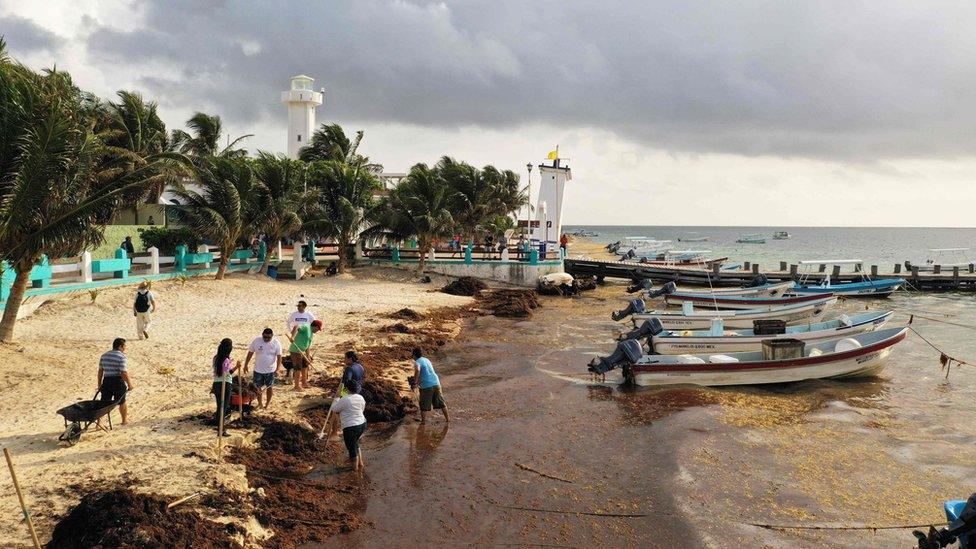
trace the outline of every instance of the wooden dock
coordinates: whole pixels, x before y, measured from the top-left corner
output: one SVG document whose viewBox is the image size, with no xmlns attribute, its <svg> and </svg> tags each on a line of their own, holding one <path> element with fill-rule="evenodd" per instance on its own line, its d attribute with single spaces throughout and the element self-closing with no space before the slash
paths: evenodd
<svg viewBox="0 0 976 549">
<path fill-rule="evenodd" d="M 680 285 L 723 287 L 749 286 L 757 275 L 763 274 L 770 282 L 793 280 L 798 281 L 802 275 L 811 283 L 818 283 L 829 274 L 833 283 L 858 282 L 866 273 L 872 278 L 899 278 L 905 280 L 908 287 L 918 291 L 944 292 L 953 291 L 976 292 L 976 270 L 972 264 L 965 268 L 954 267 L 944 271 L 937 266 L 930 272 L 919 272 L 918 267 L 905 268 L 903 273 L 902 265 L 896 265 L 893 273 L 880 273 L 877 265 L 871 265 L 869 272 L 856 271 L 841 273 L 838 265 L 827 273 L 827 265 L 821 265 L 817 273 L 799 273 L 797 265 L 780 262 L 778 270 L 762 270 L 758 264 L 744 263 L 741 269 L 723 270 L 717 265 L 710 269 L 680 266 L 656 266 L 626 261 L 604 261 L 576 259 L 565 259 L 565 271 L 575 276 L 595 276 L 599 282 L 609 278 L 636 280 L 648 279 L 660 283 L 673 281 Z"/>
</svg>

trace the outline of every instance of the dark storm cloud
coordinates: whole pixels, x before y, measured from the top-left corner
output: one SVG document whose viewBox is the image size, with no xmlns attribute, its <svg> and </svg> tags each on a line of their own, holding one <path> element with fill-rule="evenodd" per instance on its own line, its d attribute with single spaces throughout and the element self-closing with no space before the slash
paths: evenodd
<svg viewBox="0 0 976 549">
<path fill-rule="evenodd" d="M 510 128 L 529 122 L 608 129 L 648 146 L 687 151 L 857 159 L 970 155 L 976 150 L 976 33 L 970 32 L 976 10 L 972 3 L 881 2 L 663 2 L 471 1 L 447 3 L 365 0 L 353 2 L 168 2 L 145 1 L 146 27 L 127 32 L 96 27 L 87 38 L 90 51 L 107 60 L 134 65 L 155 60 L 173 68 L 172 73 L 142 80 L 149 93 L 175 105 L 214 109 L 241 122 L 281 113 L 276 99 L 291 75 L 306 72 L 327 88 L 327 112 L 337 118 L 402 122 L 448 128 L 464 125 Z"/>
<path fill-rule="evenodd" d="M 59 37 L 50 31 L 39 26 L 28 19 L 9 14 L 0 16 L 0 32 L 7 44 L 9 51 L 14 55 L 41 50 L 53 51 L 64 41 Z"/>
</svg>

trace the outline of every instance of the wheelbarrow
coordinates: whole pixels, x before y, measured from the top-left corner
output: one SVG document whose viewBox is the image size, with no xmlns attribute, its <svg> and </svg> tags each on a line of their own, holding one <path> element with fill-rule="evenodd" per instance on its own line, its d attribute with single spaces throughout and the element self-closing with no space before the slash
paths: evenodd
<svg viewBox="0 0 976 549">
<path fill-rule="evenodd" d="M 64 417 L 65 431 L 59 435 L 58 439 L 67 443 L 71 446 L 75 445 L 80 438 L 82 433 L 87 431 L 92 424 L 96 424 L 96 428 L 108 431 L 112 428 L 110 412 L 120 403 L 116 401 L 104 401 L 95 399 L 101 391 L 97 391 L 92 400 L 81 401 L 62 408 L 56 413 Z M 98 424 L 99 419 L 108 415 L 109 428 L 107 429 Z"/>
</svg>

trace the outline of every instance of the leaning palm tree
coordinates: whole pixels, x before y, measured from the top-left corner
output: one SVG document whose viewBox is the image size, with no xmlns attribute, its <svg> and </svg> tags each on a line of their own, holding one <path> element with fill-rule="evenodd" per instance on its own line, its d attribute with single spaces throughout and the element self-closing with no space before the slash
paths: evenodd
<svg viewBox="0 0 976 549">
<path fill-rule="evenodd" d="M 6 58 L 4 42 L 0 39 L 0 256 L 5 262 L 2 269 L 13 269 L 14 278 L 0 324 L 0 341 L 12 341 L 18 313 L 33 269 L 44 253 L 54 257 L 76 254 L 86 247 L 102 243 L 105 226 L 120 209 L 145 196 L 155 166 L 152 158 L 136 166 L 129 155 L 107 145 L 94 130 L 96 109 L 89 96 L 73 85 L 69 75 L 52 70 L 42 75 Z"/>
<path fill-rule="evenodd" d="M 383 187 L 378 179 L 362 166 L 338 161 L 321 161 L 310 164 L 308 174 L 308 185 L 317 198 L 311 210 L 311 217 L 304 222 L 303 232 L 334 238 L 339 248 L 338 272 L 345 272 L 348 261 L 349 246 L 355 242 L 373 205 L 373 192 Z"/>
<path fill-rule="evenodd" d="M 267 242 L 276 246 L 282 238 L 294 236 L 302 229 L 302 221 L 297 212 L 299 192 L 304 188 L 305 166 L 301 161 L 293 160 L 283 156 L 277 156 L 260 150 L 257 157 L 253 162 L 252 166 L 257 180 L 256 199 L 262 210 L 259 214 L 260 219 L 260 229 L 265 233 Z M 266 273 L 270 262 L 271 254 L 269 249 L 259 272 Z"/>
<path fill-rule="evenodd" d="M 324 161 L 328 160 L 363 166 L 368 171 L 374 174 L 378 174 L 383 170 L 381 165 L 369 162 L 369 158 L 357 152 L 365 133 L 361 130 L 356 132 L 355 138 L 351 140 L 347 137 L 342 127 L 337 124 L 323 124 L 312 135 L 307 146 L 300 149 L 298 158 L 306 162 Z"/>
<path fill-rule="evenodd" d="M 176 209 L 181 222 L 202 236 L 215 242 L 221 252 L 216 279 L 223 279 L 231 256 L 238 245 L 262 223 L 262 213 L 269 210 L 268 204 L 260 202 L 267 194 L 258 191 L 258 185 L 248 160 L 240 158 L 207 157 L 199 159 L 194 165 L 194 182 L 201 190 L 177 189 L 174 193 L 181 205 Z"/>
<path fill-rule="evenodd" d="M 132 166 L 146 165 L 147 159 L 165 157 L 170 152 L 171 147 L 165 125 L 158 114 L 157 104 L 152 101 L 145 101 L 139 93 L 122 90 L 117 93 L 118 101 L 104 104 L 103 113 L 96 128 L 106 144 L 121 153 L 128 153 Z M 156 203 L 166 188 L 179 185 L 180 178 L 188 175 L 184 162 L 172 161 L 156 162 L 147 200 Z M 138 204 L 132 204 L 136 221 L 138 225 Z"/>
<path fill-rule="evenodd" d="M 171 139 L 174 146 L 180 153 L 197 158 L 216 156 L 228 158 L 244 158 L 247 154 L 247 150 L 239 147 L 240 143 L 254 134 L 246 134 L 229 141 L 225 147 L 220 148 L 220 140 L 222 136 L 222 123 L 219 116 L 197 112 L 185 123 L 191 131 L 173 130 Z"/>
<path fill-rule="evenodd" d="M 438 171 L 423 164 L 416 164 L 410 171 L 406 179 L 397 186 L 379 205 L 374 218 L 378 222 L 368 231 L 374 234 L 384 232 L 396 239 L 404 240 L 413 236 L 417 237 L 420 251 L 420 259 L 418 263 L 418 272 L 422 273 L 425 266 L 427 253 L 433 244 L 439 239 L 449 234 L 456 223 L 451 213 L 453 205 L 458 198 L 458 193 L 448 185 Z"/>
</svg>

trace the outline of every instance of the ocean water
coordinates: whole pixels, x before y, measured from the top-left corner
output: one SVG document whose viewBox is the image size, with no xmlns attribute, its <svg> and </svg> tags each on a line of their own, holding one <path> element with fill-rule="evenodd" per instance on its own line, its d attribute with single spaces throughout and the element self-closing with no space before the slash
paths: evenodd
<svg viewBox="0 0 976 549">
<path fill-rule="evenodd" d="M 599 234 L 593 241 L 607 243 L 623 240 L 627 237 L 643 237 L 674 241 L 671 249 L 692 250 L 710 250 L 709 257 L 728 257 L 734 261 L 759 263 L 761 267 L 778 268 L 780 261 L 795 263 L 800 260 L 839 259 L 861 259 L 867 271 L 870 265 L 879 265 L 879 272 L 892 272 L 896 263 L 902 264 L 907 260 L 921 265 L 928 259 L 950 263 L 976 261 L 976 228 L 904 228 L 782 227 L 729 227 L 707 226 L 696 227 L 652 226 L 563 226 L 566 233 L 586 228 Z M 766 244 L 743 244 L 735 242 L 740 236 L 758 232 L 766 238 Z M 933 248 L 957 248 L 973 246 L 969 252 L 946 252 L 941 255 L 928 251 Z M 772 234 L 779 230 L 787 230 L 793 237 L 789 240 L 772 240 Z M 680 242 L 679 238 L 705 237 L 710 239 L 706 242 Z"/>
</svg>

